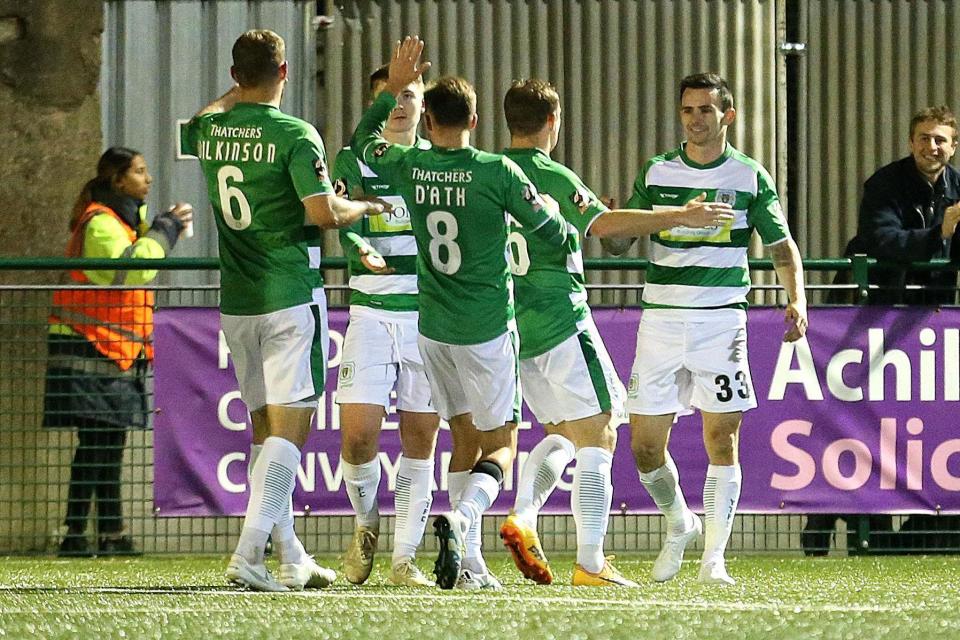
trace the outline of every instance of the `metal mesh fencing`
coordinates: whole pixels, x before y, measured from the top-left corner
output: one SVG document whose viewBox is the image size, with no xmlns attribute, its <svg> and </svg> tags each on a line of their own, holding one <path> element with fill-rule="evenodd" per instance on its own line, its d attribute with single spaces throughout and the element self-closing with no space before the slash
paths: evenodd
<svg viewBox="0 0 960 640">
<path fill-rule="evenodd" d="M 0 285 L 0 554 L 39 554 L 56 553 L 68 531 L 64 522 L 67 509 L 71 464 L 77 453 L 79 429 L 43 427 L 45 383 L 48 372 L 48 322 L 55 285 L 16 285 Z M 125 430 L 119 483 L 119 503 L 124 531 L 131 536 L 137 550 L 146 553 L 230 553 L 241 526 L 241 517 L 158 517 L 153 507 L 153 432 L 148 428 Z M 891 531 L 873 531 L 855 518 L 805 533 L 806 518 L 799 515 L 738 515 L 729 547 L 732 553 L 800 553 L 804 544 L 813 552 L 883 550 L 906 519 L 900 515 L 891 519 Z M 605 547 L 611 552 L 657 552 L 666 532 L 662 517 L 613 513 Z M 296 530 L 310 552 L 338 553 L 345 549 L 353 532 L 353 517 L 312 515 L 296 518 Z M 178 287 L 153 286 L 157 307 L 217 306 L 219 292 L 216 286 Z M 540 517 L 540 535 L 547 552 L 576 550 L 576 532 L 572 516 L 552 515 Z M 484 547 L 489 550 L 500 549 L 497 533 L 500 517 L 488 515 L 483 522 Z M 912 545 L 913 550 L 930 551 L 953 549 L 953 537 L 929 538 Z M 97 519 L 103 507 L 92 500 L 85 534 L 96 544 Z M 381 525 L 380 549 L 388 550 L 394 528 L 393 518 L 385 516 Z M 152 370 L 145 370 L 146 398 L 152 407 Z M 426 552 L 436 549 L 431 535 L 422 543 Z M 928 540 L 943 540 L 942 546 L 930 545 Z"/>
</svg>

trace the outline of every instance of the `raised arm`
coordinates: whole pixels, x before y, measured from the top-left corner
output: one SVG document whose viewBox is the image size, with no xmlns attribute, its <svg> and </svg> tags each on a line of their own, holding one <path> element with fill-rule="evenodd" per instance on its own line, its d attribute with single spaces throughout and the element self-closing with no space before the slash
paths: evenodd
<svg viewBox="0 0 960 640">
<path fill-rule="evenodd" d="M 406 86 L 420 78 L 424 72 L 430 68 L 430 62 L 419 62 L 425 44 L 417 38 L 408 36 L 402 42 L 397 42 L 389 65 L 388 78 L 383 90 L 371 106 L 364 114 L 351 139 L 350 145 L 361 160 L 373 169 L 387 169 L 402 159 L 403 154 L 396 151 L 410 148 L 391 144 L 382 138 L 383 129 L 391 111 L 396 107 L 397 98 Z"/>
<path fill-rule="evenodd" d="M 807 302 L 805 293 L 802 262 L 798 248 L 793 239 L 789 237 L 782 241 L 767 247 L 771 257 L 779 281 L 786 291 L 789 301 L 786 308 L 785 321 L 788 326 L 783 338 L 784 342 L 793 342 L 804 336 L 807 328 Z"/>
<path fill-rule="evenodd" d="M 199 111 L 194 117 L 205 115 L 211 113 L 222 113 L 230 110 L 238 101 L 240 88 L 239 85 L 234 85 L 231 89 Z"/>
</svg>

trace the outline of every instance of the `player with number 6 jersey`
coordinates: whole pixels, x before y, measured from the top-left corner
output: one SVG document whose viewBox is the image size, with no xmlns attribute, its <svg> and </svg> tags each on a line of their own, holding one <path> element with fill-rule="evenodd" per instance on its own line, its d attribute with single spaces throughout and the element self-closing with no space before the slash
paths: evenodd
<svg viewBox="0 0 960 640">
<path fill-rule="evenodd" d="M 270 30 L 252 30 L 241 35 L 233 45 L 231 75 L 237 83 L 229 92 L 200 111 L 181 129 L 182 152 L 199 157 L 218 228 L 221 266 L 221 323 L 236 371 L 241 396 L 252 416 L 253 438 L 248 465 L 250 497 L 240 538 L 225 575 L 234 584 L 263 592 L 327 586 L 336 578 L 334 571 L 318 566 L 303 548 L 294 531 L 291 499 L 301 454 L 324 382 L 328 344 L 325 300 L 319 270 L 319 247 L 309 247 L 307 226 L 336 227 L 349 225 L 363 216 L 381 214 L 387 207 L 381 203 L 348 201 L 333 195 L 322 142 L 313 125 L 282 113 L 279 108 L 288 73 L 284 40 Z M 279 580 L 273 578 L 262 561 L 266 543 L 271 534 L 281 562 Z"/>
<path fill-rule="evenodd" d="M 420 317 L 420 347 L 438 414 L 450 423 L 454 444 L 448 478 L 452 511 L 437 518 L 434 524 L 440 550 L 434 571 L 440 588 L 497 589 L 500 583 L 490 575 L 479 553 L 479 527 L 482 515 L 498 496 L 505 470 L 512 465 L 516 452 L 516 424 L 519 417 L 518 359 L 511 282 L 506 256 L 509 214 L 546 242 L 560 247 L 568 241 L 567 228 L 553 206 L 548 206 L 516 164 L 503 156 L 480 151 L 470 146 L 470 134 L 477 124 L 476 95 L 472 86 L 461 78 L 447 77 L 434 82 L 425 94 L 425 125 L 434 147 L 428 150 L 393 144 L 380 137 L 386 119 L 397 103 L 395 97 L 430 65 L 419 61 L 424 45 L 416 38 L 407 38 L 395 48 L 384 90 L 363 117 L 350 144 L 375 173 L 399 184 L 411 211 L 411 221 L 418 248 L 418 278 Z"/>
</svg>

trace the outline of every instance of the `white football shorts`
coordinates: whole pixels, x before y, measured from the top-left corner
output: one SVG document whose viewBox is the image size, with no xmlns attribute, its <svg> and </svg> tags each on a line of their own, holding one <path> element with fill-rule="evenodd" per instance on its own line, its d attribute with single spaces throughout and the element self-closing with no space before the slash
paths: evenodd
<svg viewBox="0 0 960 640">
<path fill-rule="evenodd" d="M 267 404 L 282 405 L 312 401 L 323 394 L 329 344 L 325 298 L 321 297 L 315 302 L 261 315 L 239 316 L 221 314 L 221 326 L 233 360 L 241 397 L 251 413 Z"/>
<path fill-rule="evenodd" d="M 474 426 L 481 431 L 493 430 L 509 422 L 520 422 L 520 387 L 518 377 L 518 337 L 514 328 L 490 341 L 472 345 L 456 345 L 435 341 L 420 335 L 419 343 L 431 389 L 433 402 L 439 416 L 446 420 L 465 413 L 471 413 Z"/>
<path fill-rule="evenodd" d="M 553 424 L 590 417 L 603 413 L 610 413 L 615 426 L 626 421 L 624 406 L 626 392 L 592 318 L 588 318 L 580 324 L 584 329 L 544 354 L 520 361 L 520 374 L 524 399 L 541 424 Z"/>
<path fill-rule="evenodd" d="M 336 402 L 340 404 L 358 403 L 379 405 L 389 409 L 391 391 L 396 388 L 396 410 L 422 413 L 434 413 L 430 398 L 430 390 L 418 344 L 418 315 L 416 311 L 400 312 L 383 311 L 356 305 L 350 308 L 350 320 L 343 343 Z"/>
<path fill-rule="evenodd" d="M 748 363 L 746 324 L 746 312 L 738 309 L 687 310 L 667 309 L 648 309 L 643 312 L 638 330 L 635 359 L 628 386 L 627 410 L 630 414 L 647 415 L 662 415 L 686 411 L 691 407 L 714 413 L 746 411 L 757 406 Z"/>
</svg>

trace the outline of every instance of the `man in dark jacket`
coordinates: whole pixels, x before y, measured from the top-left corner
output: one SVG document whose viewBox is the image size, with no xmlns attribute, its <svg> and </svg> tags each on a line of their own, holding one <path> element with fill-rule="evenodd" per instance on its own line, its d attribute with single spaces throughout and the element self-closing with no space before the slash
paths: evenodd
<svg viewBox="0 0 960 640">
<path fill-rule="evenodd" d="M 940 258 L 960 259 L 960 242 L 952 242 L 960 216 L 960 173 L 948 164 L 957 148 L 957 122 L 953 113 L 945 106 L 922 109 L 911 118 L 909 139 L 911 155 L 880 168 L 865 182 L 859 216 L 857 236 L 847 245 L 846 254 L 863 253 L 885 262 L 892 268 L 871 270 L 871 283 L 879 285 L 882 289 L 871 292 L 870 301 L 875 304 L 950 304 L 954 302 L 955 272 L 907 272 L 906 264 Z M 906 291 L 908 283 L 929 286 L 930 290 Z"/>
</svg>

